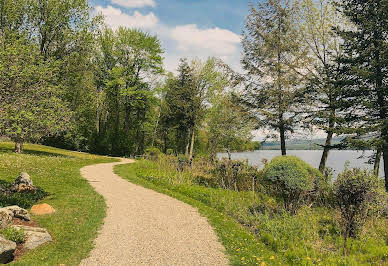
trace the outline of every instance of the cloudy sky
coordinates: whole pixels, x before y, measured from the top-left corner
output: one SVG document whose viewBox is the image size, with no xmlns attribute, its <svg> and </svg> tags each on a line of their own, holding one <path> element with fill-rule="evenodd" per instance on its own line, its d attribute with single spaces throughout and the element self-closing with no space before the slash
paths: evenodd
<svg viewBox="0 0 388 266">
<path fill-rule="evenodd" d="M 240 55 L 241 51 L 240 38 L 241 31 L 243 27 L 245 18 L 249 10 L 249 0 L 91 0 L 92 5 L 94 6 L 95 12 L 102 13 L 105 17 L 105 21 L 108 26 L 115 28 L 122 26 L 141 29 L 157 35 L 162 42 L 163 47 L 165 51 L 164 58 L 165 67 L 169 71 L 175 71 L 180 57 L 194 58 L 192 57 L 206 58 L 209 56 L 216 56 L 221 58 L 236 70 L 240 70 Z"/>
</svg>

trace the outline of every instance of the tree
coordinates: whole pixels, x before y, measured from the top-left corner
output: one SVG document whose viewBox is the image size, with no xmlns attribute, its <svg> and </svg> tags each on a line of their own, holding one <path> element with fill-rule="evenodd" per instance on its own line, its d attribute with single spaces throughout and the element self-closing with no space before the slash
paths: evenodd
<svg viewBox="0 0 388 266">
<path fill-rule="evenodd" d="M 165 86 L 168 87 L 165 98 L 162 119 L 163 128 L 165 132 L 169 129 L 174 129 L 175 133 L 172 137 L 175 141 L 174 149 L 179 153 L 183 153 L 191 159 L 194 153 L 195 139 L 196 132 L 201 128 L 204 119 L 211 99 L 215 93 L 224 90 L 227 86 L 229 82 L 220 67 L 221 62 L 215 58 L 209 58 L 204 62 L 198 59 L 194 60 L 189 64 L 186 59 L 182 59 L 178 69 L 178 77 L 170 75 Z M 168 137 L 164 132 L 165 144 L 165 150 L 167 145 Z"/>
<path fill-rule="evenodd" d="M 214 97 L 211 103 L 212 105 L 208 113 L 207 123 L 208 125 L 208 141 L 209 151 L 212 159 L 215 159 L 216 153 L 222 150 L 226 150 L 229 156 L 229 159 L 231 159 L 230 151 L 234 143 L 239 142 L 249 142 L 252 138 L 252 131 L 254 128 L 255 121 L 251 115 L 233 100 L 234 96 L 230 93 L 221 93 Z"/>
<path fill-rule="evenodd" d="M 154 89 L 151 83 L 152 78 L 163 73 L 162 62 L 162 51 L 160 41 L 155 37 L 138 30 L 120 28 L 116 31 L 105 29 L 98 36 L 99 48 L 94 59 L 98 67 L 95 75 L 99 98 L 97 111 L 96 134 L 93 149 L 97 151 L 119 155 L 142 154 L 147 142 L 152 142 L 152 129 L 148 122 L 152 119 L 150 115 L 156 102 Z"/>
<path fill-rule="evenodd" d="M 7 44 L 5 49 L 0 49 L 0 133 L 10 138 L 15 142 L 15 152 L 19 153 L 23 151 L 23 143 L 27 141 L 38 141 L 44 136 L 55 134 L 62 130 L 66 129 L 69 125 L 71 114 L 65 102 L 62 101 L 58 87 L 54 86 L 55 82 L 55 67 L 48 62 L 44 62 L 38 51 L 36 46 L 23 38 L 13 39 L 12 45 Z M 5 39 L 0 39 L 2 45 Z"/>
<path fill-rule="evenodd" d="M 242 41 L 243 51 L 242 65 L 247 72 L 247 84 L 244 91 L 243 100 L 246 104 L 256 111 L 257 116 L 264 126 L 278 131 L 280 135 L 282 155 L 286 155 L 286 150 L 285 141 L 287 132 L 292 131 L 295 126 L 298 111 L 296 99 L 300 88 L 300 79 L 303 75 L 303 71 L 305 56 L 305 52 L 300 44 L 300 37 L 298 33 L 298 26 L 300 22 L 299 9 L 297 2 L 286 0 L 277 1 L 273 0 L 268 0 L 263 3 L 259 3 L 257 9 L 252 4 L 250 13 L 247 19 Z"/>
<path fill-rule="evenodd" d="M 325 143 L 323 146 L 323 151 L 319 166 L 321 173 L 325 170 L 326 163 L 330 150 L 336 147 L 332 145 L 333 134 L 341 132 L 341 126 L 344 122 L 344 118 L 343 114 L 346 107 L 342 104 L 342 100 L 344 89 L 340 81 L 341 77 L 340 72 L 341 66 L 337 60 L 342 53 L 340 37 L 335 34 L 334 27 L 340 24 L 344 26 L 346 21 L 337 13 L 335 8 L 329 1 L 325 0 L 316 1 L 310 0 L 302 0 L 302 15 L 304 19 L 301 29 L 304 43 L 308 48 L 311 65 L 307 67 L 309 78 L 303 98 L 306 105 L 306 122 L 309 126 L 313 125 L 320 130 L 324 130 L 327 135 Z"/>
<path fill-rule="evenodd" d="M 376 147 L 378 155 L 375 160 L 379 161 L 379 155 L 383 154 L 385 175 L 385 184 L 387 192 L 388 190 L 388 78 L 388 0 L 367 1 L 355 0 L 345 0 L 338 3 L 338 7 L 341 13 L 348 18 L 353 25 L 352 29 L 343 29 L 337 28 L 337 32 L 343 39 L 343 45 L 344 53 L 338 60 L 343 66 L 342 72 L 347 94 L 346 100 L 348 105 L 352 106 L 347 115 L 347 121 L 353 122 L 344 131 L 352 136 L 347 139 L 348 143 L 359 146 L 368 147 Z"/>
</svg>

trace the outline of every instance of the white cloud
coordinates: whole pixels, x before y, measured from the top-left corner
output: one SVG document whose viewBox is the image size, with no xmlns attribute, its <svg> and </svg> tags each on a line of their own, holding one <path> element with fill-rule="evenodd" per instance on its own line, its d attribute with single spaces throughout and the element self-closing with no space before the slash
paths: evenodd
<svg viewBox="0 0 388 266">
<path fill-rule="evenodd" d="M 111 28 L 116 29 L 120 26 L 132 28 L 140 28 L 158 36 L 165 51 L 164 58 L 166 70 L 175 72 L 179 63 L 179 58 L 185 57 L 190 60 L 196 58 L 204 60 L 208 57 L 214 56 L 219 57 L 237 71 L 241 71 L 240 58 L 241 47 L 240 44 L 240 36 L 228 30 L 219 28 L 213 28 L 201 29 L 196 24 L 180 25 L 171 27 L 159 22 L 158 18 L 154 13 L 142 14 L 136 10 L 132 15 L 122 12 L 121 9 L 110 6 L 104 7 L 98 6 L 94 8 L 97 13 L 102 13 L 105 17 L 105 23 Z M 115 2 L 120 0 L 111 0 Z"/>
<path fill-rule="evenodd" d="M 138 8 L 148 6 L 156 7 L 156 3 L 153 1 L 155 0 L 111 0 L 111 2 L 120 6 L 131 8 Z"/>
<path fill-rule="evenodd" d="M 131 28 L 140 28 L 149 29 L 155 27 L 158 23 L 158 18 L 151 12 L 145 15 L 141 14 L 140 12 L 136 11 L 131 15 L 124 13 L 119 9 L 111 6 L 108 6 L 105 8 L 101 6 L 96 6 L 95 11 L 104 15 L 106 24 L 114 29 L 118 28 L 119 26 L 123 26 Z"/>
<path fill-rule="evenodd" d="M 240 41 L 240 36 L 228 30 L 218 28 L 218 27 L 210 29 L 200 29 L 194 24 L 178 26 L 171 30 L 171 38 L 178 42 L 178 48 L 184 52 L 207 50 L 215 55 L 220 56 L 228 56 L 233 54 L 237 52 Z"/>
</svg>

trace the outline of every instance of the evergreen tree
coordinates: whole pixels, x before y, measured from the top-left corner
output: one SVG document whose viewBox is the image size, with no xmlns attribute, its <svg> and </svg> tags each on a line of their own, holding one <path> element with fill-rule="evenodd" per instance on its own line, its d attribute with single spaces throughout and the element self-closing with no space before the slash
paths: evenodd
<svg viewBox="0 0 388 266">
<path fill-rule="evenodd" d="M 259 3 L 257 8 L 252 5 L 246 23 L 242 41 L 243 49 L 243 55 L 242 64 L 247 73 L 248 84 L 245 89 L 243 100 L 246 104 L 256 111 L 256 114 L 260 119 L 264 126 L 278 131 L 280 135 L 282 155 L 286 155 L 286 150 L 285 141 L 287 132 L 292 132 L 296 125 L 296 116 L 298 113 L 298 102 L 296 101 L 300 88 L 300 79 L 303 75 L 302 71 L 305 63 L 305 52 L 300 44 L 300 37 L 298 33 L 298 27 L 300 22 L 299 9 L 297 2 L 288 0 L 268 0 L 262 3 Z"/>
<path fill-rule="evenodd" d="M 354 26 L 349 30 L 345 29 L 337 29 L 339 35 L 343 38 L 344 42 L 343 46 L 344 54 L 339 60 L 343 67 L 343 79 L 346 84 L 347 96 L 347 104 L 352 107 L 347 116 L 347 120 L 351 122 L 351 126 L 346 128 L 344 131 L 352 136 L 347 139 L 348 143 L 359 147 L 368 148 L 372 147 L 378 149 L 376 161 L 383 153 L 385 176 L 385 184 L 388 192 L 388 73 L 388 0 L 344 0 L 339 2 L 338 8 L 350 21 Z"/>
</svg>

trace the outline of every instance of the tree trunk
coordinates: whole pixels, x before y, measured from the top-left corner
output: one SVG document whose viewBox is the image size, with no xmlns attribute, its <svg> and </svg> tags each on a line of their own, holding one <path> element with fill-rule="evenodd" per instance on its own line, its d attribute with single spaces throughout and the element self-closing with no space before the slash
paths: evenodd
<svg viewBox="0 0 388 266">
<path fill-rule="evenodd" d="M 331 131 L 329 131 L 327 136 L 324 148 L 321 159 L 319 167 L 319 171 L 322 173 L 323 173 L 325 169 L 328 156 L 331 149 L 331 143 L 333 135 L 333 132 Z"/>
<path fill-rule="evenodd" d="M 285 156 L 286 155 L 286 151 L 285 134 L 285 129 L 282 121 L 281 124 L 279 128 L 280 134 L 281 148 L 282 156 Z"/>
<path fill-rule="evenodd" d="M 385 186 L 387 193 L 388 191 L 388 144 L 387 142 L 384 146 L 383 156 L 384 164 L 385 181 Z"/>
<path fill-rule="evenodd" d="M 377 177 L 379 174 L 380 165 L 382 153 L 382 149 L 378 148 L 376 152 L 376 156 L 374 162 L 374 173 Z"/>
<path fill-rule="evenodd" d="M 188 157 L 189 155 L 190 138 L 190 131 L 188 131 L 187 138 L 186 136 L 185 140 L 186 138 L 185 143 L 186 141 L 185 146 L 185 156 Z"/>
<path fill-rule="evenodd" d="M 194 147 L 195 137 L 195 131 L 193 128 L 191 141 L 190 148 L 189 159 L 192 160 L 193 158 Z"/>
<path fill-rule="evenodd" d="M 16 141 L 15 144 L 14 152 L 19 154 L 22 153 L 23 153 L 23 143 L 19 141 Z"/>
</svg>

